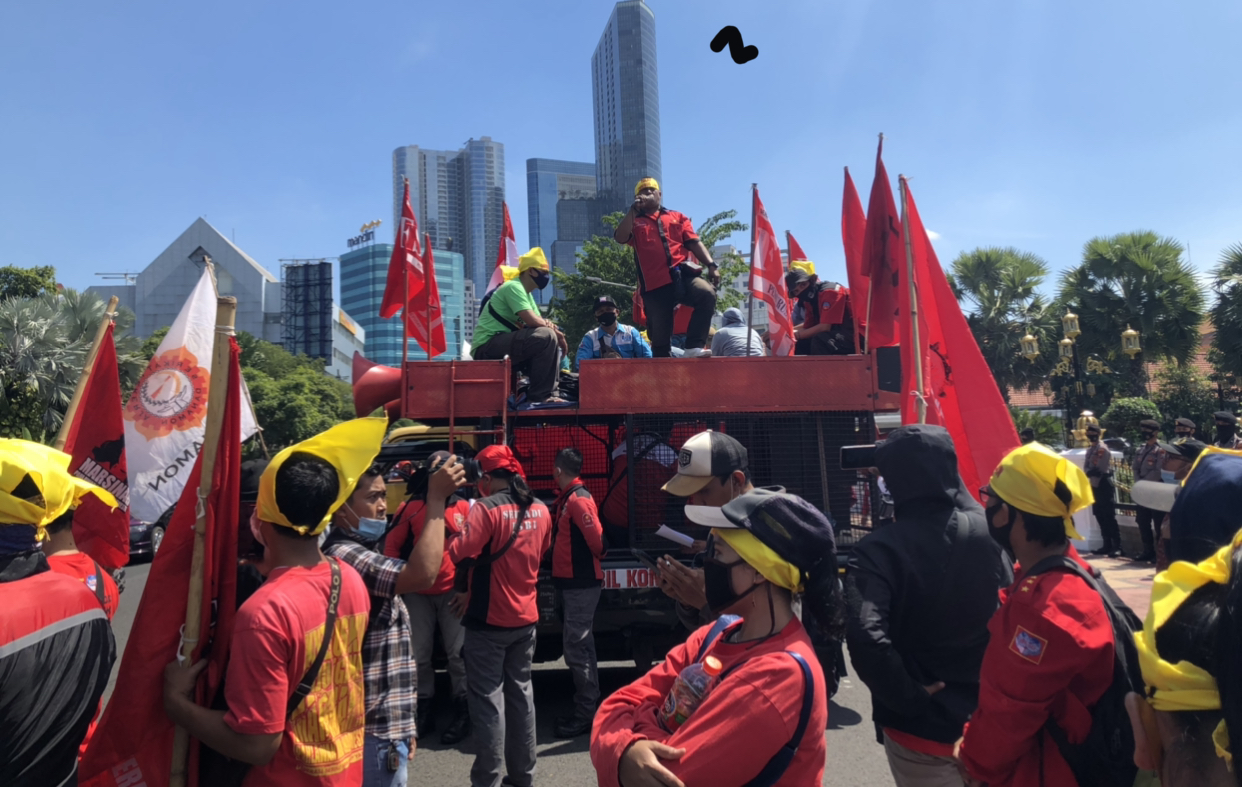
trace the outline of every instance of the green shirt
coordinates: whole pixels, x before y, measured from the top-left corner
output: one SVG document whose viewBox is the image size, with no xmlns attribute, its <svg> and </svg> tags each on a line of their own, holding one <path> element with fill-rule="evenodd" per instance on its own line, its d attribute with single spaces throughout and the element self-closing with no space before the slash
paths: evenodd
<svg viewBox="0 0 1242 787">
<path fill-rule="evenodd" d="M 518 324 L 518 312 L 529 310 L 536 314 L 540 314 L 538 306 L 531 294 L 527 292 L 519 278 L 505 283 L 498 287 L 484 306 L 475 327 L 472 343 L 472 356 L 494 336 L 511 330 L 495 318 L 491 313 L 493 309 L 503 319 L 514 325 Z"/>
</svg>

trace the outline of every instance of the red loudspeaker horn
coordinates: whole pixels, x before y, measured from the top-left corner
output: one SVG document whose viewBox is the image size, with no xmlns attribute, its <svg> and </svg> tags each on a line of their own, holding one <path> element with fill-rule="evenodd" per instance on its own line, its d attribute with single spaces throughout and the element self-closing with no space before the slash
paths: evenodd
<svg viewBox="0 0 1242 787">
<path fill-rule="evenodd" d="M 400 369 L 377 364 L 365 358 L 356 351 L 353 357 L 352 371 L 355 412 L 358 417 L 367 416 L 376 409 L 382 407 L 387 411 L 390 419 L 399 417 L 400 405 L 400 390 L 402 373 Z"/>
</svg>

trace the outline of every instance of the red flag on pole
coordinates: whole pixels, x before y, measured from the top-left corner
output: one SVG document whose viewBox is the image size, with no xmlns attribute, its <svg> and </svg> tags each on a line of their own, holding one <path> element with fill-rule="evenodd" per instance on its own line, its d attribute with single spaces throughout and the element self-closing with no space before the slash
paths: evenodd
<svg viewBox="0 0 1242 787">
<path fill-rule="evenodd" d="M 447 351 L 447 344 L 442 313 L 442 306 L 435 274 L 433 252 L 429 235 L 424 235 L 424 258 L 426 273 L 426 283 L 421 292 L 413 297 L 405 312 L 408 323 L 408 332 L 426 352 L 428 360 Z"/>
<path fill-rule="evenodd" d="M 63 450 L 73 457 L 69 467 L 70 472 L 111 492 L 120 505 L 114 510 L 93 496 L 86 496 L 74 513 L 73 532 L 78 548 L 108 570 L 127 565 L 129 557 L 129 489 L 117 359 L 113 337 L 114 325 L 109 324 L 102 339 L 72 424 L 69 428 Z"/>
<path fill-rule="evenodd" d="M 788 257 L 789 261 L 800 260 L 807 260 L 809 259 L 798 243 L 789 231 L 786 231 L 788 251 Z"/>
<path fill-rule="evenodd" d="M 906 207 L 904 227 L 908 230 L 919 320 L 919 345 L 907 353 L 913 331 L 907 304 L 910 298 L 908 285 L 901 307 L 901 331 L 903 386 L 911 395 L 903 397 L 902 423 L 918 423 L 914 363 L 922 364 L 923 380 L 922 395 L 926 402 L 926 422 L 946 427 L 956 446 L 960 473 L 973 496 L 986 483 L 1002 458 L 1020 442 L 1009 411 L 947 280 L 922 223 L 907 181 L 903 179 Z"/>
<path fill-rule="evenodd" d="M 842 237 L 844 246 L 847 274 L 847 282 L 853 306 L 853 315 L 856 326 L 856 335 L 860 342 L 865 335 L 866 327 L 866 306 L 869 296 L 870 283 L 868 278 L 863 272 L 864 248 L 866 233 L 866 219 L 857 190 L 847 167 L 845 169 L 842 214 Z"/>
<path fill-rule="evenodd" d="M 487 293 L 492 292 L 504 283 L 502 268 L 506 266 L 511 267 L 517 267 L 519 263 L 519 257 L 512 223 L 506 203 L 502 203 L 503 207 L 504 221 L 503 231 L 500 238 L 497 258 L 495 267 L 487 288 Z"/>
<path fill-rule="evenodd" d="M 777 237 L 758 194 L 757 188 L 753 188 L 753 250 L 751 264 L 750 286 L 753 297 L 767 304 L 770 344 L 774 356 L 793 355 L 794 341 L 789 304 L 784 282 L 784 271 Z"/>
<path fill-rule="evenodd" d="M 121 663 L 114 694 L 79 766 L 79 783 L 84 787 L 123 787 L 144 784 L 148 787 L 166 787 L 170 779 L 174 726 L 163 707 L 163 670 L 176 656 L 185 619 L 202 460 L 201 452 L 169 522 L 167 533 L 148 575 L 149 592 L 142 595 Z M 229 649 L 236 606 L 237 550 L 241 446 L 237 436 L 241 430 L 240 351 L 235 340 L 231 340 L 228 391 L 211 489 L 205 501 L 207 510 L 201 631 L 184 635 L 198 638 L 194 660 L 210 648 L 210 664 L 200 684 L 198 702 L 206 706 L 220 687 Z M 192 749 L 189 774 L 191 787 L 197 782 L 196 749 Z"/>
<path fill-rule="evenodd" d="M 390 260 L 380 312 L 381 317 L 390 318 L 406 305 L 407 300 L 417 295 L 424 287 L 424 269 L 419 241 L 417 221 L 410 202 L 408 178 L 405 182 L 401 223 L 396 232 L 394 247 Z"/>
<path fill-rule="evenodd" d="M 898 294 L 904 283 L 905 257 L 901 247 L 901 228 L 887 173 L 882 161 L 882 137 L 876 159 L 876 170 L 866 215 L 865 236 L 863 244 L 861 272 L 869 279 L 868 300 L 859 302 L 864 312 L 864 322 L 867 326 L 866 346 L 870 348 L 895 345 L 899 339 L 897 327 Z"/>
</svg>

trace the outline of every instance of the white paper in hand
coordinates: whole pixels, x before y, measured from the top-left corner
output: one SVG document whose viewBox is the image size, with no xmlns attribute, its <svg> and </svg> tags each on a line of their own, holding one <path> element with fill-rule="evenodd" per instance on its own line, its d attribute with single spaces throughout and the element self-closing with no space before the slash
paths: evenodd
<svg viewBox="0 0 1242 787">
<path fill-rule="evenodd" d="M 661 525 L 656 532 L 656 535 L 663 537 L 685 547 L 689 547 L 693 545 L 694 539 L 690 536 L 677 531 L 670 528 L 666 525 Z"/>
</svg>

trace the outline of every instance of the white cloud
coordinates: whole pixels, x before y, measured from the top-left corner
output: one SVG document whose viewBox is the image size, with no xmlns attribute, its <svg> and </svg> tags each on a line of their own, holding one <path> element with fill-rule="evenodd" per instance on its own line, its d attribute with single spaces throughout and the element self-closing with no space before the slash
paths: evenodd
<svg viewBox="0 0 1242 787">
<path fill-rule="evenodd" d="M 940 233 L 930 230 L 926 230 L 928 236 L 933 242 L 938 240 L 942 237 Z"/>
</svg>

